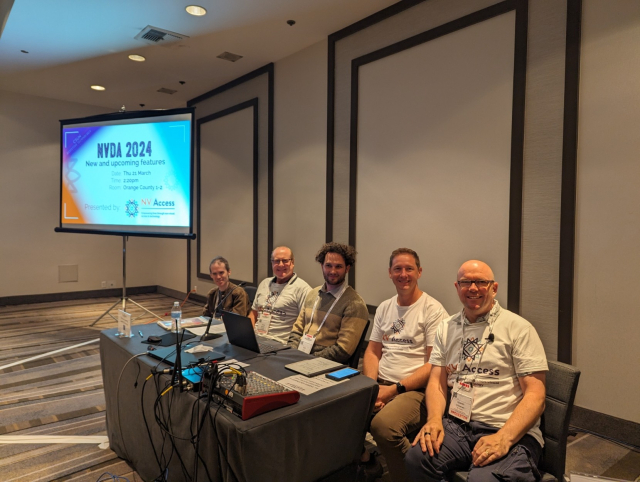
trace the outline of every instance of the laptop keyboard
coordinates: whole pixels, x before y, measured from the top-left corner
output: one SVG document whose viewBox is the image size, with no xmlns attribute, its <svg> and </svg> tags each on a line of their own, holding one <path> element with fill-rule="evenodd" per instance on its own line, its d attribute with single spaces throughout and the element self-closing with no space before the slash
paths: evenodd
<svg viewBox="0 0 640 482">
<path fill-rule="evenodd" d="M 277 351 L 281 349 L 282 349 L 282 345 L 275 345 L 263 342 L 258 342 L 259 347 L 260 351 L 261 354 L 266 353 Z"/>
</svg>

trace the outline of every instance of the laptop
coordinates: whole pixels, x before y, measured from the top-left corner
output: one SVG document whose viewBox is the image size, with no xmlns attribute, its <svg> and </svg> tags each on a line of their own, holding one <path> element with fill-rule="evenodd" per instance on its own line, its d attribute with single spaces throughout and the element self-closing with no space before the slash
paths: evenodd
<svg viewBox="0 0 640 482">
<path fill-rule="evenodd" d="M 222 311 L 222 318 L 230 344 L 261 354 L 270 353 L 291 348 L 287 345 L 275 341 L 256 337 L 251 319 L 232 312 Z"/>
<path fill-rule="evenodd" d="M 190 353 L 184 353 L 184 346 L 181 355 L 181 368 L 187 367 L 195 364 L 210 361 L 208 362 L 223 360 L 226 356 L 215 351 L 211 351 L 204 353 L 198 353 L 194 354 Z M 176 349 L 174 345 L 173 347 L 160 348 L 147 353 L 148 356 L 162 361 L 174 367 L 176 356 Z"/>
</svg>

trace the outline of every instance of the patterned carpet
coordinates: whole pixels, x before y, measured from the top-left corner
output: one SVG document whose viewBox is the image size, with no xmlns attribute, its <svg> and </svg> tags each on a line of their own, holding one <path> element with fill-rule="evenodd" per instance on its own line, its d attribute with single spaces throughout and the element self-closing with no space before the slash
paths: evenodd
<svg viewBox="0 0 640 482">
<path fill-rule="evenodd" d="M 0 341 L 0 368 L 19 361 L 17 365 L 0 370 L 0 435 L 106 435 L 104 414 L 105 404 L 97 339 L 101 330 L 117 326 L 110 316 L 103 317 L 93 328 L 88 326 L 115 302 L 116 298 L 102 298 L 4 307 L 0 307 L 0 323 L 3 335 Z M 128 465 L 109 450 L 100 449 L 96 444 L 66 444 L 35 443 L 31 444 L 0 444 L 0 480 L 4 482 L 97 481 L 104 472 L 126 477 L 131 481 L 140 480 Z M 170 310 L 174 299 L 158 294 L 132 296 L 133 301 L 160 315 Z M 184 316 L 200 315 L 202 306 L 188 302 L 183 307 Z M 127 306 L 134 318 L 144 312 L 133 305 Z M 151 316 L 144 314 L 135 324 L 154 321 Z M 46 356 L 28 361 L 42 354 Z"/>
<path fill-rule="evenodd" d="M 93 327 L 88 326 L 115 302 L 116 298 L 92 299 L 0 307 L 0 324 L 3 336 L 0 340 L 0 369 L 0 390 L 0 435 L 45 435 L 86 436 L 105 435 L 104 398 L 97 339 L 100 330 L 116 327 L 115 321 L 107 316 Z M 112 479 L 100 476 L 106 472 L 140 482 L 140 477 L 110 450 L 100 449 L 96 443 L 48 443 L 8 444 L 0 443 L 0 482 L 49 482 L 56 481 L 93 482 Z M 592 435 L 579 434 L 572 439 L 568 448 L 567 471 L 576 471 L 633 481 L 640 477 L 640 453 Z M 151 311 L 161 315 L 169 311 L 175 299 L 159 294 L 144 294 L 130 297 Z M 184 317 L 200 315 L 202 307 L 199 303 L 186 302 L 183 307 Z M 133 318 L 145 312 L 133 305 L 128 305 Z M 145 314 L 135 324 L 153 322 L 153 317 Z M 366 445 L 369 450 L 376 450 L 369 436 Z M 381 481 L 390 482 L 386 469 Z"/>
</svg>

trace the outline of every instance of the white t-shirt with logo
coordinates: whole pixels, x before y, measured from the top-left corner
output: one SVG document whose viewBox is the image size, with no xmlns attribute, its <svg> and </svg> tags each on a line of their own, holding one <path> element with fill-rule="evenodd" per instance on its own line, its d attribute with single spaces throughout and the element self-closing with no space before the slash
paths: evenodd
<svg viewBox="0 0 640 482">
<path fill-rule="evenodd" d="M 307 293 L 311 288 L 306 282 L 294 274 L 292 278 L 288 283 L 278 284 L 273 277 L 264 279 L 258 286 L 253 304 L 251 309 L 258 311 L 259 317 L 264 309 L 273 314 L 269 325 L 268 334 L 261 335 L 276 340 L 282 343 L 287 343 L 289 335 L 299 313 L 303 308 L 304 301 Z"/>
<path fill-rule="evenodd" d="M 420 298 L 410 306 L 398 306 L 397 295 L 392 298 L 381 303 L 376 311 L 374 319 L 374 326 L 370 336 L 371 341 L 380 342 L 382 346 L 382 356 L 379 363 L 378 377 L 391 382 L 397 382 L 412 374 L 428 361 L 426 357 L 427 346 L 432 346 L 437 328 L 441 321 L 448 317 L 446 310 L 437 300 L 423 292 Z"/>
<path fill-rule="evenodd" d="M 482 422 L 495 427 L 502 427 L 511 415 L 524 395 L 517 377 L 536 372 L 547 371 L 548 367 L 543 346 L 535 329 L 527 320 L 499 306 L 496 300 L 493 309 L 487 314 L 470 324 L 461 312 L 446 319 L 438 329 L 429 362 L 436 366 L 446 367 L 448 386 L 452 388 L 458 376 L 461 381 L 473 382 L 473 398 L 471 420 Z M 528 433 L 534 437 L 540 444 L 544 444 L 538 420 Z M 493 341 L 489 341 L 489 333 L 493 333 Z"/>
</svg>

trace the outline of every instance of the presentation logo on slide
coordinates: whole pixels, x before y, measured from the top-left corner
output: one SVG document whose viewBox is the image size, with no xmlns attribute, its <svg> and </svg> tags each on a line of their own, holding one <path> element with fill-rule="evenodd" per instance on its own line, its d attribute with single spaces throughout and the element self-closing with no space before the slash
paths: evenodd
<svg viewBox="0 0 640 482">
<path fill-rule="evenodd" d="M 130 199 L 125 205 L 125 215 L 129 217 L 130 218 L 136 217 L 138 214 L 139 210 L 137 201 Z"/>
<path fill-rule="evenodd" d="M 66 187 L 69 193 L 77 193 L 78 191 L 74 183 L 81 178 L 81 174 L 76 170 L 74 168 L 77 162 L 77 158 L 69 158 L 66 163 L 66 167 L 64 170 L 64 176 L 66 180 Z"/>
</svg>

